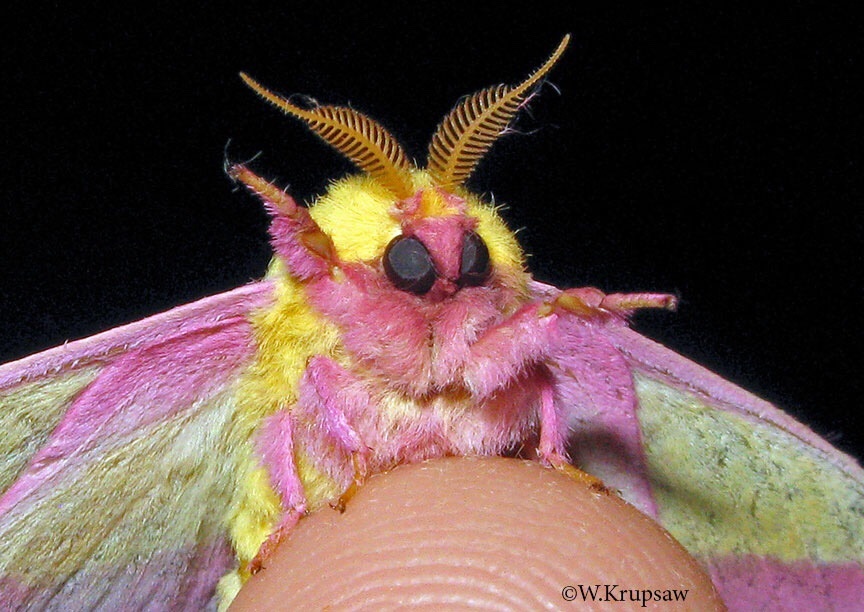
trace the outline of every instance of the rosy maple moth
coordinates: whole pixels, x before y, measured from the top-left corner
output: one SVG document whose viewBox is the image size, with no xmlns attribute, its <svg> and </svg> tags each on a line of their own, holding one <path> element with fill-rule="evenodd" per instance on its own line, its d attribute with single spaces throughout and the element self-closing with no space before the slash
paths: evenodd
<svg viewBox="0 0 864 612">
<path fill-rule="evenodd" d="M 605 294 L 595 288 L 560 289 L 535 281 L 525 269 L 525 255 L 493 206 L 463 186 L 473 170 L 563 53 L 567 36 L 544 64 L 518 85 L 490 87 L 463 100 L 443 119 L 432 138 L 425 169 L 413 164 L 393 136 L 372 119 L 348 107 L 295 104 L 242 75 L 249 87 L 287 114 L 296 117 L 358 166 L 362 173 L 338 180 L 307 209 L 244 164 L 228 165 L 228 175 L 260 197 L 271 217 L 270 238 L 275 255 L 263 280 L 0 367 L 0 602 L 3 608 L 164 608 L 227 605 L 266 551 L 306 513 L 338 500 L 370 474 L 403 463 L 450 455 L 500 455 L 523 449 L 553 467 L 579 466 L 659 522 L 703 562 L 730 608 L 792 603 L 803 607 L 856 605 L 864 596 L 864 475 L 856 463 L 780 410 L 629 329 L 627 316 L 641 308 L 674 308 L 675 297 L 661 293 Z"/>
</svg>

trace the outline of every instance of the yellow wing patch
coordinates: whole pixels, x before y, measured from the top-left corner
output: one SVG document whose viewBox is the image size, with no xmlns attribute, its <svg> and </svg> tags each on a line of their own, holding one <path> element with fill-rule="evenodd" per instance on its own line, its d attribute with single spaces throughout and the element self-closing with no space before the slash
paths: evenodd
<svg viewBox="0 0 864 612">
<path fill-rule="evenodd" d="M 786 562 L 809 557 L 832 563 L 861 559 L 864 509 L 860 507 L 861 485 L 827 460 L 824 454 L 778 428 L 706 405 L 701 399 L 637 374 L 635 380 L 647 456 L 662 523 L 692 552 L 708 556 L 731 554 L 770 555 Z"/>
<path fill-rule="evenodd" d="M 78 393 L 97 377 L 102 367 L 95 366 L 66 373 L 57 373 L 51 377 L 21 384 L 0 393 L 0 405 L 2 409 L 0 420 L 3 435 L 0 439 L 0 491 L 4 491 L 15 481 L 30 459 L 44 444 Z"/>
<path fill-rule="evenodd" d="M 1 558 L 6 574 L 18 576 L 25 584 L 42 585 L 59 584 L 73 576 L 80 579 L 140 568 L 165 551 L 167 542 L 181 550 L 199 543 L 216 541 L 222 532 L 222 523 L 209 509 L 227 506 L 232 479 L 226 476 L 234 471 L 234 451 L 225 434 L 234 411 L 233 390 L 227 389 L 193 411 L 136 431 L 127 439 L 116 439 L 116 447 L 95 458 L 89 454 L 104 452 L 83 450 L 77 458 L 82 468 L 69 467 L 61 485 L 50 490 L 47 498 L 36 504 L 25 504 L 10 517 Z M 212 451 L 205 455 L 197 451 L 202 447 Z"/>
</svg>

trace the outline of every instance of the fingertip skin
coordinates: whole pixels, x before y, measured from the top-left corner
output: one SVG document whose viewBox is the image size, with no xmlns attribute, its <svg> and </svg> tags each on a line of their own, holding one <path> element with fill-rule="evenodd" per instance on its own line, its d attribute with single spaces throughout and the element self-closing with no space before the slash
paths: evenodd
<svg viewBox="0 0 864 612">
<path fill-rule="evenodd" d="M 724 608 L 705 570 L 663 528 L 618 497 L 533 462 L 499 458 L 450 458 L 399 467 L 388 473 L 374 476 L 356 494 L 343 515 L 326 508 L 305 518 L 240 593 L 230 609 L 383 609 L 416 605 L 498 609 L 565 608 L 569 606 L 630 604 L 641 607 L 641 601 L 704 610 Z"/>
</svg>

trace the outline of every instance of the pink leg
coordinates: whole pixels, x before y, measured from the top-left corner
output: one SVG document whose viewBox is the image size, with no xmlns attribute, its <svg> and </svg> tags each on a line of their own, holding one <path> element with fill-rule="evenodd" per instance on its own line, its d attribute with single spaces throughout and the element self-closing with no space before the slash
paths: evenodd
<svg viewBox="0 0 864 612">
<path fill-rule="evenodd" d="M 370 409 L 370 400 L 358 383 L 355 377 L 332 359 L 319 355 L 310 359 L 300 385 L 300 410 L 317 421 L 317 426 L 323 428 L 324 436 L 346 453 L 357 453 L 366 450 L 360 437 L 350 424 L 348 415 L 362 413 Z"/>
<path fill-rule="evenodd" d="M 551 339 L 550 333 L 555 319 L 553 310 L 547 303 L 533 302 L 524 306 L 512 316 L 489 330 L 470 347 L 470 353 L 463 367 L 463 377 L 473 395 L 479 399 L 487 397 L 509 384 L 525 370 L 527 365 L 543 361 L 547 355 Z"/>
<path fill-rule="evenodd" d="M 609 494 L 609 490 L 605 486 L 601 480 L 575 467 L 571 464 L 564 448 L 566 441 L 566 429 L 561 420 L 554 401 L 554 391 L 550 382 L 544 381 L 541 391 L 540 436 L 538 451 L 539 459 L 544 463 L 567 475 L 577 481 L 584 483 L 600 493 Z"/>
<path fill-rule="evenodd" d="M 667 294 L 638 293 L 628 294 L 605 294 L 596 288 L 586 287 L 566 290 L 549 302 L 533 302 L 524 306 L 511 317 L 486 332 L 470 349 L 470 356 L 464 368 L 464 377 L 472 393 L 479 398 L 486 397 L 508 384 L 523 371 L 527 365 L 545 360 L 554 337 L 555 322 L 559 314 L 563 312 L 588 319 L 612 316 L 624 318 L 636 310 L 643 308 L 658 308 L 673 309 L 677 302 L 675 296 Z"/>
<path fill-rule="evenodd" d="M 333 360 L 322 356 L 316 356 L 310 360 L 300 384 L 300 395 L 297 405 L 290 409 L 277 412 L 266 420 L 257 441 L 258 450 L 270 478 L 271 484 L 280 496 L 284 513 L 278 526 L 261 547 L 247 569 L 253 574 L 258 571 L 281 540 L 286 537 L 306 511 L 306 499 L 296 467 L 294 454 L 295 432 L 304 444 L 309 443 L 313 455 L 339 462 L 338 456 L 314 449 L 315 440 L 334 445 L 342 452 L 351 456 L 353 473 L 353 479 L 346 485 L 347 489 L 336 505 L 342 510 L 348 498 L 368 474 L 367 461 L 368 450 L 349 422 L 348 415 L 369 408 L 369 400 L 356 383 L 353 377 Z M 323 466 L 336 474 L 344 470 L 344 465 Z"/>
<path fill-rule="evenodd" d="M 550 382 L 544 380 L 543 387 L 540 391 L 540 443 L 537 450 L 540 460 L 547 465 L 567 475 L 576 481 L 584 483 L 600 493 L 608 494 L 609 491 L 600 479 L 573 466 L 564 448 L 567 434 L 566 427 L 561 423 L 561 419 L 555 406 L 555 394 Z"/>
<path fill-rule="evenodd" d="M 623 325 L 623 319 L 637 308 L 672 308 L 675 303 L 674 296 L 663 294 L 617 294 L 607 295 L 591 287 L 565 291 L 547 302 L 534 302 L 525 306 L 508 319 L 485 333 L 471 348 L 470 358 L 463 367 L 463 376 L 473 395 L 479 398 L 488 397 L 512 382 L 525 370 L 535 364 L 545 362 L 560 343 L 561 321 L 584 326 L 586 337 L 582 340 L 587 359 L 591 360 L 592 354 L 605 355 L 604 348 L 613 349 L 593 340 L 591 330 L 617 319 Z M 541 426 L 538 453 L 542 461 L 561 470 L 601 491 L 606 491 L 601 481 L 572 467 L 567 459 L 564 447 L 567 432 L 556 409 L 554 394 L 550 383 L 545 383 L 540 390 L 541 399 L 540 416 Z M 605 390 L 609 382 L 589 377 L 583 382 L 590 388 Z"/>
<path fill-rule="evenodd" d="M 676 310 L 678 301 L 676 296 L 669 294 L 645 293 L 617 293 L 604 296 L 600 306 L 602 308 L 625 314 L 644 308 L 653 308 L 671 310 Z"/>
<path fill-rule="evenodd" d="M 298 414 L 302 414 L 307 422 L 315 424 L 304 432 L 313 447 L 319 444 L 334 445 L 341 453 L 336 454 L 323 452 L 314 453 L 326 463 L 321 466 L 333 475 L 345 472 L 344 455 L 350 455 L 352 474 L 345 484 L 346 490 L 333 506 L 341 511 L 359 486 L 364 482 L 368 474 L 369 450 L 349 421 L 352 415 L 363 414 L 371 409 L 371 402 L 360 382 L 350 373 L 332 359 L 322 356 L 314 356 L 309 362 L 300 384 L 300 396 L 297 408 Z"/>
<path fill-rule="evenodd" d="M 544 381 L 541 391 L 540 434 L 538 453 L 542 461 L 556 467 L 569 463 L 564 450 L 564 434 L 554 402 L 554 394 L 552 386 L 548 381 Z"/>
<path fill-rule="evenodd" d="M 297 473 L 294 456 L 294 420 L 292 414 L 285 409 L 272 415 L 265 420 L 257 439 L 257 448 L 270 478 L 271 484 L 281 497 L 283 508 L 288 511 L 293 509 L 302 513 L 305 509 L 306 500 L 301 482 Z"/>
<path fill-rule="evenodd" d="M 296 467 L 294 455 L 294 422 L 290 412 L 283 410 L 270 416 L 265 422 L 257 439 L 257 447 L 270 479 L 271 484 L 280 496 L 283 509 L 283 515 L 277 527 L 260 548 L 254 559 L 249 563 L 248 572 L 253 574 L 260 570 L 278 544 L 293 528 L 306 511 L 306 501 L 304 491 Z"/>
<path fill-rule="evenodd" d="M 605 294 L 601 291 L 592 287 L 584 287 L 565 290 L 556 299 L 552 306 L 560 308 L 580 316 L 589 317 L 607 314 L 613 314 L 624 317 L 628 316 L 637 310 L 645 308 L 655 308 L 673 310 L 677 307 L 677 297 L 670 294 L 648 293 L 626 293 Z"/>
</svg>

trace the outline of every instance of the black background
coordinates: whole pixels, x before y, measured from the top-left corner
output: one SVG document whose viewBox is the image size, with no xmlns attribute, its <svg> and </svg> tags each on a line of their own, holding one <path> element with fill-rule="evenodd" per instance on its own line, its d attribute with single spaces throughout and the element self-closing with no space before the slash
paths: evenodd
<svg viewBox="0 0 864 612">
<path fill-rule="evenodd" d="M 572 45 L 512 134 L 498 142 L 471 180 L 471 186 L 509 205 L 506 216 L 529 253 L 536 277 L 563 286 L 595 285 L 607 291 L 672 291 L 682 296 L 680 312 L 639 316 L 636 328 L 790 411 L 849 452 L 864 457 L 861 399 L 862 224 L 862 23 L 851 12 L 800 3 L 781 9 L 559 9 L 553 4 L 512 11 L 419 3 L 388 13 L 368 4 L 315 10 L 307 3 L 257 7 L 237 3 L 230 7 L 89 9 L 30 5 L 25 16 L 5 16 L 3 67 L 3 161 L 0 215 L 0 358 L 8 360 L 243 284 L 262 275 L 269 258 L 265 215 L 256 201 L 234 188 L 222 171 L 223 156 L 244 160 L 261 151 L 253 167 L 307 201 L 352 167 L 295 121 L 283 117 L 243 87 L 236 73 L 244 69 L 277 92 L 309 94 L 326 103 L 350 104 L 386 125 L 420 162 L 435 125 L 461 96 L 499 82 L 517 83 L 545 59 L 566 31 L 573 35 Z"/>
</svg>

